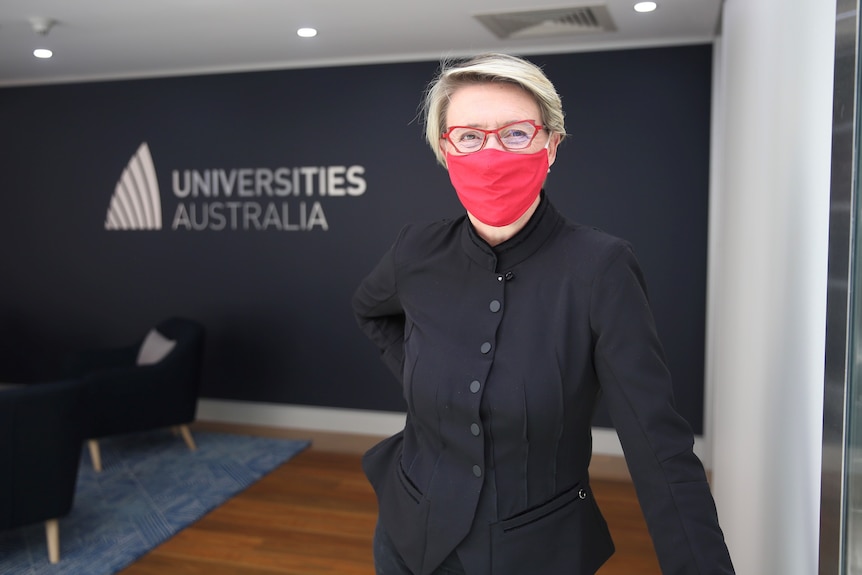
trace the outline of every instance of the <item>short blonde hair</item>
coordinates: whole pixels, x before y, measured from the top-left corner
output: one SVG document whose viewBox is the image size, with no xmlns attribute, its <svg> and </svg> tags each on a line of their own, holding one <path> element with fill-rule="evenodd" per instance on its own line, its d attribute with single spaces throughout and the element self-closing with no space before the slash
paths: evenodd
<svg viewBox="0 0 862 575">
<path fill-rule="evenodd" d="M 538 66 L 522 58 L 500 53 L 488 53 L 465 59 L 452 60 L 448 59 L 441 61 L 438 73 L 426 90 L 423 103 L 422 118 L 424 123 L 426 140 L 441 165 L 445 166 L 445 155 L 441 149 L 440 140 L 446 129 L 446 116 L 451 95 L 462 86 L 495 82 L 507 82 L 521 87 L 534 98 L 540 109 L 542 123 L 551 134 L 558 133 L 561 139 L 565 136 L 564 115 L 561 99 L 552 83 Z"/>
</svg>

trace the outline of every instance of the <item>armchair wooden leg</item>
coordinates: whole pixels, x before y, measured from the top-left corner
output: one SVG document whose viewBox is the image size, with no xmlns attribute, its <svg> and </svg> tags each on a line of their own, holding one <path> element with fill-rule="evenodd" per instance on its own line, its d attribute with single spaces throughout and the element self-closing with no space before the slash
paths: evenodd
<svg viewBox="0 0 862 575">
<path fill-rule="evenodd" d="M 99 445 L 97 440 L 91 438 L 88 442 L 89 451 L 93 467 L 96 472 L 102 472 L 102 465 Z"/>
<path fill-rule="evenodd" d="M 188 447 L 192 451 L 196 450 L 196 445 L 187 424 L 178 426 L 179 431 Z"/>
<path fill-rule="evenodd" d="M 58 563 L 60 558 L 59 535 L 59 527 L 57 519 L 52 519 L 45 522 L 47 544 L 50 564 L 54 564 Z"/>
</svg>

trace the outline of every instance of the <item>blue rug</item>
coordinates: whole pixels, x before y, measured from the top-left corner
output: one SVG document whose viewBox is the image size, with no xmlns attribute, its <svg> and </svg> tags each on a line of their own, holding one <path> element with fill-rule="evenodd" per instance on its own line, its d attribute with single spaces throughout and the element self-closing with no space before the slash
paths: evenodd
<svg viewBox="0 0 862 575">
<path fill-rule="evenodd" d="M 61 562 L 53 566 L 48 561 L 44 523 L 0 533 L 0 575 L 107 575 L 118 571 L 306 448 L 310 442 L 206 432 L 194 432 L 197 451 L 191 452 L 180 438 L 167 430 L 103 439 L 100 443 L 104 471 L 94 473 L 88 456 L 83 449 L 74 505 L 70 514 L 59 521 Z"/>
</svg>

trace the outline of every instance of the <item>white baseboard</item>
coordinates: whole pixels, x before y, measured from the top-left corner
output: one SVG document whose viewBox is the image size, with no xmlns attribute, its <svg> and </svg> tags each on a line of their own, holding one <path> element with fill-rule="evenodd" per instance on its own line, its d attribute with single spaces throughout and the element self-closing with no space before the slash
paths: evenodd
<svg viewBox="0 0 862 575">
<path fill-rule="evenodd" d="M 401 413 L 339 408 L 328 408 L 308 406 L 208 399 L 200 399 L 198 405 L 197 419 L 204 421 L 212 421 L 226 423 L 296 429 L 305 429 L 331 432 L 386 436 L 394 434 L 404 428 L 405 414 Z"/>
<path fill-rule="evenodd" d="M 388 437 L 404 428 L 405 418 L 404 413 L 266 403 L 209 399 L 200 399 L 198 405 L 197 417 L 201 421 L 297 429 Z M 598 455 L 623 456 L 623 452 L 616 433 L 613 429 L 593 427 L 593 452 Z M 709 463 L 705 457 L 705 443 L 701 436 L 696 436 L 694 451 L 709 469 Z"/>
</svg>

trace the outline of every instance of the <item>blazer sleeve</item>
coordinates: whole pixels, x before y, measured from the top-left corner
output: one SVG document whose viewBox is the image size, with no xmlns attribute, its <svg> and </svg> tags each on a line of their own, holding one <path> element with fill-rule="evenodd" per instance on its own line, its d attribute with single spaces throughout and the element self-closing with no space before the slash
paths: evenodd
<svg viewBox="0 0 862 575">
<path fill-rule="evenodd" d="M 718 521 L 716 509 L 702 464 L 693 451 L 694 439 L 690 426 L 675 409 L 671 380 L 648 301 L 643 274 L 628 244 L 621 243 L 616 246 L 603 271 L 597 275 L 592 287 L 590 317 L 594 340 L 594 360 L 601 387 L 622 446 L 663 574 L 733 574 L 734 570 Z"/>
<path fill-rule="evenodd" d="M 365 277 L 356 290 L 352 299 L 352 306 L 357 323 L 366 336 L 376 345 L 385 364 L 401 383 L 404 358 L 403 346 L 404 340 L 405 315 L 398 292 L 396 278 L 396 264 L 395 260 L 398 244 L 397 240 L 370 273 Z"/>
</svg>

